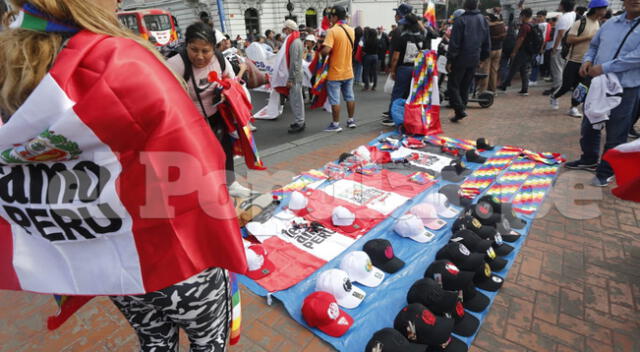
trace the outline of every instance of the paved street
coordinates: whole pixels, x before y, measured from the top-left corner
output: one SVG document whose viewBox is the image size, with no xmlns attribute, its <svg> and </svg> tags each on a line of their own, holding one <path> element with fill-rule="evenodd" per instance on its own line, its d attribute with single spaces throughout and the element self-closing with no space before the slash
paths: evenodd
<svg viewBox="0 0 640 352">
<path fill-rule="evenodd" d="M 599 190 L 586 185 L 592 175 L 585 172 L 564 172 L 535 222 L 522 250 L 479 333 L 471 350 L 476 352 L 531 351 L 572 352 L 580 351 L 601 352 L 640 352 L 640 204 L 622 201 L 612 196 L 607 188 Z M 106 298 L 92 301 L 56 332 L 47 332 L 44 319 L 56 310 L 51 297 L 19 292 L 0 291 L 0 351 L 135 351 L 137 344 L 136 337 L 121 315 Z M 549 110 L 547 97 L 540 96 L 544 86 L 531 89 L 531 97 L 519 97 L 514 89 L 498 98 L 491 109 L 469 108 L 469 118 L 455 125 L 448 121 L 451 111 L 443 108 L 442 118 L 445 135 L 462 138 L 488 137 L 493 143 L 524 145 L 533 150 L 563 152 L 570 160 L 578 155 L 579 120 L 564 115 L 568 107 L 568 98 L 561 99 L 561 109 L 556 112 Z M 256 138 L 269 171 L 264 180 L 275 180 L 267 176 L 278 171 L 298 172 L 318 167 L 340 154 L 369 141 L 380 133 L 390 130 L 377 123 L 388 102 L 388 95 L 381 92 L 365 93 L 357 91 L 357 116 L 361 126 L 335 135 L 321 132 L 331 117 L 327 112 L 315 111 L 307 115 L 307 129 L 303 134 L 290 135 L 285 131 L 291 120 L 287 107 L 285 116 L 275 121 L 258 121 Z M 230 351 L 332 351 L 330 347 L 290 319 L 280 304 L 266 305 L 265 300 L 243 289 L 243 332 L 240 344 Z M 267 181 L 252 186 L 267 191 Z M 254 106 L 263 99 L 255 95 Z"/>
</svg>

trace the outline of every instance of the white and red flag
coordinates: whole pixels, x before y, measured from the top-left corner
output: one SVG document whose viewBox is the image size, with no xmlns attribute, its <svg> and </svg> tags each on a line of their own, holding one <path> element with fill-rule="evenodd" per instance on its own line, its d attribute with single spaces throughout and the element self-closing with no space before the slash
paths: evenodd
<svg viewBox="0 0 640 352">
<path fill-rule="evenodd" d="M 605 160 L 610 163 L 615 173 L 617 188 L 613 189 L 613 194 L 622 199 L 640 202 L 640 138 L 635 141 L 620 145 L 607 151 L 604 156 Z"/>
<path fill-rule="evenodd" d="M 140 294 L 161 289 L 190 277 L 209 267 L 221 267 L 240 273 L 246 272 L 246 262 L 236 215 L 226 190 L 224 174 L 224 154 L 213 133 L 171 72 L 147 50 L 131 40 L 104 36 L 82 31 L 73 37 L 57 57 L 55 64 L 16 113 L 0 129 L 0 288 L 62 295 L 109 295 Z"/>
</svg>

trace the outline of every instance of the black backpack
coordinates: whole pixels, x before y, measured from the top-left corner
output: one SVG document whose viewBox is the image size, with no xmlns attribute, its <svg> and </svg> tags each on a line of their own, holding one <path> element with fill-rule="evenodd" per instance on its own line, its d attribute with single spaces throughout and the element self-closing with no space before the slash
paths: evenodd
<svg viewBox="0 0 640 352">
<path fill-rule="evenodd" d="M 535 54 L 539 53 L 541 49 L 544 42 L 544 34 L 538 25 L 533 25 L 529 24 L 531 29 L 527 36 L 527 44 L 526 48 L 527 52 L 531 54 Z"/>
<path fill-rule="evenodd" d="M 564 33 L 561 43 L 562 45 L 561 53 L 561 57 L 566 60 L 573 46 L 567 43 L 568 35 L 570 29 Z M 580 24 L 578 29 L 577 36 L 579 36 L 584 32 L 586 25 L 586 17 L 583 17 L 583 18 L 579 20 Z"/>
</svg>

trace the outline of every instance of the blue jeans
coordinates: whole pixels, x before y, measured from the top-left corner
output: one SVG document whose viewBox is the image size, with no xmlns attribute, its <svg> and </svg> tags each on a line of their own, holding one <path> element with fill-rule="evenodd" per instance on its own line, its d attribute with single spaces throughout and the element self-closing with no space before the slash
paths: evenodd
<svg viewBox="0 0 640 352">
<path fill-rule="evenodd" d="M 610 112 L 609 120 L 606 123 L 606 136 L 603 154 L 608 150 L 626 142 L 631 126 L 637 115 L 640 101 L 640 87 L 624 88 L 622 100 L 620 104 Z M 582 152 L 581 161 L 590 164 L 597 163 L 600 156 L 601 131 L 593 129 L 586 116 L 582 120 L 580 145 Z M 607 161 L 601 160 L 596 170 L 596 175 L 601 178 L 606 178 L 614 175 L 613 170 Z"/>
<path fill-rule="evenodd" d="M 340 105 L 340 93 L 342 93 L 342 97 L 346 102 L 350 102 L 355 100 L 353 90 L 353 79 L 346 79 L 348 80 L 328 81 L 327 86 L 327 90 L 328 98 L 330 105 Z"/>
<path fill-rule="evenodd" d="M 401 66 L 403 65 L 397 67 L 396 72 L 396 78 L 391 95 L 391 101 L 389 105 L 389 113 L 391 110 L 391 106 L 396 99 L 404 99 L 408 98 L 410 91 L 411 87 L 411 83 L 413 68 L 412 66 Z"/>
<path fill-rule="evenodd" d="M 371 86 L 375 88 L 377 85 L 377 78 L 378 74 L 377 70 L 378 62 L 378 56 L 374 54 L 370 54 L 365 56 L 363 60 L 363 81 L 366 89 L 368 88 L 371 82 Z"/>
<path fill-rule="evenodd" d="M 532 82 L 537 82 L 539 73 L 539 69 L 540 67 L 538 63 L 536 61 L 534 56 L 534 59 L 532 65 L 531 73 L 529 79 Z"/>
<path fill-rule="evenodd" d="M 355 83 L 359 83 L 362 82 L 362 75 L 363 67 L 362 63 L 359 62 L 354 60 L 353 63 L 354 79 Z"/>
</svg>

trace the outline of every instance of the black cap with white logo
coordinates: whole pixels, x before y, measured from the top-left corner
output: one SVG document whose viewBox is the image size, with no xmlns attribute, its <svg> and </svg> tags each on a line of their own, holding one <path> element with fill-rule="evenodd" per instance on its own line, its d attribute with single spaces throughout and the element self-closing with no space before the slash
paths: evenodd
<svg viewBox="0 0 640 352">
<path fill-rule="evenodd" d="M 365 352 L 425 352 L 429 346 L 409 342 L 406 337 L 401 334 L 398 330 L 391 328 L 384 328 L 374 333 L 365 348 Z"/>
</svg>

